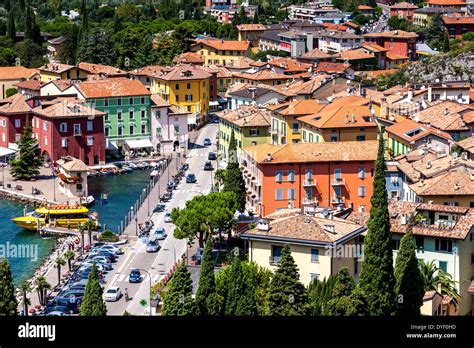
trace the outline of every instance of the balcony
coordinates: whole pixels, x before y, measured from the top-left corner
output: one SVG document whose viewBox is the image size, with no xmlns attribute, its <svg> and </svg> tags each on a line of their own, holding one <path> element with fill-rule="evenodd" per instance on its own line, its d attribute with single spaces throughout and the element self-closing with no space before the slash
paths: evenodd
<svg viewBox="0 0 474 348">
<path fill-rule="evenodd" d="M 331 183 L 332 186 L 345 186 L 345 180 L 341 177 L 336 177 L 335 179 L 334 177 Z"/>
<path fill-rule="evenodd" d="M 309 187 L 316 186 L 316 180 L 314 179 L 305 179 L 303 182 L 303 186 L 305 187 Z"/>
<path fill-rule="evenodd" d="M 278 129 L 273 129 L 269 132 L 273 135 L 278 135 L 279 133 Z"/>
<path fill-rule="evenodd" d="M 345 202 L 345 197 L 334 197 L 332 198 L 331 199 L 331 203 L 334 204 L 344 204 Z"/>
<path fill-rule="evenodd" d="M 269 264 L 273 266 L 277 266 L 281 258 L 281 256 L 270 256 L 269 259 Z"/>
<path fill-rule="evenodd" d="M 300 129 L 292 129 L 292 134 L 299 134 L 300 133 Z"/>
</svg>

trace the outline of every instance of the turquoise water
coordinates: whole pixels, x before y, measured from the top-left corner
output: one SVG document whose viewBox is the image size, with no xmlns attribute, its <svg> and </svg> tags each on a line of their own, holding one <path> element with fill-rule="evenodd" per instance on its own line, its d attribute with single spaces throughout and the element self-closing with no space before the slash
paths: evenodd
<svg viewBox="0 0 474 348">
<path fill-rule="evenodd" d="M 88 178 L 89 191 L 96 199 L 96 204 L 90 209 L 97 211 L 99 215 L 99 220 L 102 225 L 106 224 L 108 229 L 112 229 L 116 233 L 122 219 L 139 197 L 142 191 L 149 183 L 150 170 L 136 170 L 130 174 L 93 177 Z M 26 245 L 31 246 L 28 257 L 14 257 L 7 255 L 16 285 L 32 276 L 35 270 L 50 253 L 53 249 L 55 242 L 54 238 L 40 238 L 37 233 L 19 228 L 10 220 L 14 216 L 18 216 L 23 214 L 24 205 L 4 200 L 0 200 L 0 253 L 4 251 L 5 247 L 13 245 Z M 100 194 L 108 194 L 108 204 L 104 205 L 100 204 Z M 30 211 L 32 207 L 27 208 Z M 37 252 L 35 255 L 35 248 Z"/>
</svg>

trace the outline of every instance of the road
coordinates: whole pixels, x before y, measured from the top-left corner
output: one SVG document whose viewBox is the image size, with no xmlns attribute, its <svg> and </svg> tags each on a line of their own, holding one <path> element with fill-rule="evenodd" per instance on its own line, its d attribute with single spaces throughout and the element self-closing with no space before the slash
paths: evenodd
<svg viewBox="0 0 474 348">
<path fill-rule="evenodd" d="M 151 218 L 155 227 L 164 227 L 167 234 L 166 240 L 160 241 L 161 248 L 158 253 L 146 253 L 146 238 L 136 241 L 120 258 L 114 269 L 107 277 L 106 289 L 112 286 L 118 286 L 122 291 L 127 288 L 131 300 L 126 303 L 123 296 L 116 302 L 107 302 L 108 315 L 122 315 L 125 310 L 134 315 L 143 315 L 148 313 L 148 308 L 140 305 L 141 300 L 149 301 L 149 276 L 143 272 L 144 278 L 142 282 L 133 284 L 128 282 L 128 276 L 132 268 L 138 268 L 146 270 L 150 273 L 152 280 L 152 285 L 160 281 L 163 276 L 172 268 L 175 263 L 186 251 L 186 241 L 174 238 L 173 233 L 174 225 L 170 223 L 164 223 L 164 213 L 170 211 L 175 207 L 184 207 L 186 202 L 197 195 L 210 193 L 211 184 L 211 172 L 202 170 L 207 159 L 207 155 L 209 151 L 218 152 L 214 143 L 217 131 L 217 124 L 209 124 L 201 129 L 194 148 L 188 153 L 186 163 L 190 164 L 187 173 L 196 174 L 197 182 L 193 184 L 188 184 L 182 179 L 178 189 L 174 191 L 172 200 L 166 204 L 166 212 L 154 213 Z M 204 138 L 210 138 L 213 143 L 210 147 L 202 146 Z M 213 166 L 216 167 L 215 160 Z"/>
</svg>

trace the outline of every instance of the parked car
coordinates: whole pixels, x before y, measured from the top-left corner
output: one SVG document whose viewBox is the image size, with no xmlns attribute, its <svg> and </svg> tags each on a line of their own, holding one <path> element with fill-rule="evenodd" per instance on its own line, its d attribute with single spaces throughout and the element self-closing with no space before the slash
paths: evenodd
<svg viewBox="0 0 474 348">
<path fill-rule="evenodd" d="M 186 179 L 186 183 L 196 183 L 197 180 L 195 175 L 191 173 L 187 175 Z"/>
<path fill-rule="evenodd" d="M 173 190 L 177 189 L 178 185 L 178 183 L 177 182 L 172 180 L 173 181 L 169 181 L 167 185 L 167 189 L 169 189 Z"/>
<path fill-rule="evenodd" d="M 116 246 L 108 244 L 100 247 L 99 250 L 104 250 L 112 252 L 116 255 L 120 255 L 123 254 L 123 251 L 121 247 Z"/>
<path fill-rule="evenodd" d="M 132 269 L 129 275 L 129 282 L 132 283 L 138 283 L 142 281 L 142 276 L 139 270 L 137 269 Z"/>
<path fill-rule="evenodd" d="M 166 202 L 170 201 L 171 197 L 172 199 L 172 194 L 168 192 L 164 193 L 160 198 L 160 202 Z"/>
<path fill-rule="evenodd" d="M 183 172 L 189 169 L 189 164 L 185 163 L 181 165 L 179 169 L 181 170 L 179 171 L 183 171 Z"/>
<path fill-rule="evenodd" d="M 159 240 L 163 240 L 165 239 L 167 235 L 164 228 L 160 228 L 160 227 L 155 230 L 153 235 L 155 239 Z"/>
<path fill-rule="evenodd" d="M 119 287 L 115 286 L 110 288 L 105 292 L 104 296 L 104 300 L 108 302 L 114 302 L 118 300 L 119 299 L 121 295 L 121 291 Z"/>
<path fill-rule="evenodd" d="M 214 170 L 214 167 L 213 167 L 211 162 L 210 161 L 206 161 L 204 166 L 204 170 L 206 171 L 210 171 Z"/>
<path fill-rule="evenodd" d="M 163 212 L 165 209 L 166 205 L 161 203 L 159 203 L 155 208 L 153 211 L 155 213 Z"/>
<path fill-rule="evenodd" d="M 99 265 L 103 267 L 105 271 L 109 271 L 113 269 L 113 267 L 111 263 L 107 263 L 98 260 L 90 260 L 83 263 L 82 263 L 81 267 L 84 266 L 92 266 L 94 262 L 95 261 L 95 262 L 98 267 Z"/>
<path fill-rule="evenodd" d="M 165 215 L 164 220 L 164 222 L 169 223 L 173 222 L 172 221 L 171 217 L 171 213 L 167 212 Z"/>
<path fill-rule="evenodd" d="M 217 160 L 217 156 L 216 153 L 212 152 L 209 152 L 208 155 L 208 160 Z"/>
<path fill-rule="evenodd" d="M 106 263 L 111 263 L 111 260 L 107 257 L 103 255 L 97 255 L 90 258 L 86 260 L 96 261 L 98 263 L 103 263 L 108 264 Z"/>
<path fill-rule="evenodd" d="M 99 250 L 97 254 L 94 255 L 97 256 L 104 256 L 110 260 L 111 262 L 115 262 L 116 260 L 116 258 L 114 254 L 108 251 L 104 250 Z"/>
<path fill-rule="evenodd" d="M 148 242 L 147 244 L 146 251 L 147 253 L 151 253 L 158 252 L 160 248 L 160 246 L 158 241 L 159 240 L 152 237 Z"/>
<path fill-rule="evenodd" d="M 45 311 L 49 312 L 50 311 L 54 311 L 55 308 L 64 308 L 64 309 L 60 311 L 63 311 L 66 313 L 77 314 L 79 311 L 79 307 L 82 301 L 83 300 L 79 298 L 69 299 L 61 299 L 57 297 L 52 301 L 50 302 L 45 306 Z"/>
<path fill-rule="evenodd" d="M 47 316 L 53 313 L 63 313 L 63 315 L 69 314 L 71 313 L 67 306 L 61 305 L 52 305 L 54 306 L 47 307 L 43 310 L 41 314 L 38 315 L 43 316 Z"/>
<path fill-rule="evenodd" d="M 209 138 L 205 138 L 203 144 L 204 146 L 208 146 L 212 145 L 211 140 Z"/>
</svg>

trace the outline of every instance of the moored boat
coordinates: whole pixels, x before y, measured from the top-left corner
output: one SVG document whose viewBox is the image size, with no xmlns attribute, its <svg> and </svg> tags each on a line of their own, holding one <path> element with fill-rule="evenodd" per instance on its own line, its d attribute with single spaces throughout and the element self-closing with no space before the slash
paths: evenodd
<svg viewBox="0 0 474 348">
<path fill-rule="evenodd" d="M 80 203 L 84 206 L 88 207 L 93 205 L 95 201 L 94 197 L 91 195 L 90 195 L 86 197 L 81 197 L 80 199 Z"/>
</svg>

